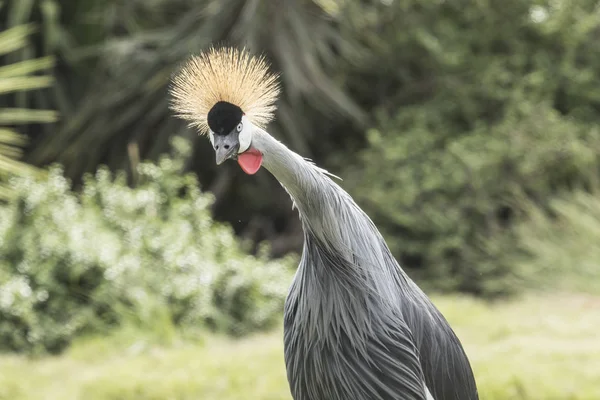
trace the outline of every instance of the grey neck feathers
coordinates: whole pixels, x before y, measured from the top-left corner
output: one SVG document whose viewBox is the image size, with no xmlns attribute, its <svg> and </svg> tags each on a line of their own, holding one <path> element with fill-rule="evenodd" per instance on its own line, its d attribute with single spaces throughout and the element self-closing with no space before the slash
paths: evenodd
<svg viewBox="0 0 600 400">
<path fill-rule="evenodd" d="M 278 180 L 291 196 L 302 220 L 306 238 L 316 240 L 319 248 L 343 260 L 344 271 L 334 271 L 337 277 L 344 276 L 348 278 L 346 284 L 369 290 L 371 294 L 395 304 L 399 301 L 398 279 L 408 283 L 409 287 L 416 288 L 398 266 L 379 232 L 368 216 L 358 207 L 350 196 L 329 177 L 327 172 L 290 150 L 263 130 L 257 129 L 253 137 L 253 145 L 263 153 L 263 164 Z M 306 267 L 317 263 L 302 263 L 301 267 Z M 381 260 L 387 261 L 383 266 Z M 331 265 L 336 263 L 325 263 Z"/>
<path fill-rule="evenodd" d="M 263 152 L 263 166 L 274 175 L 290 195 L 295 205 L 299 210 L 302 217 L 317 217 L 317 215 L 311 215 L 328 197 L 332 197 L 331 189 L 335 184 L 327 177 L 328 173 L 324 170 L 317 167 L 311 162 L 290 150 L 263 130 L 258 129 L 253 137 L 253 145 Z"/>
</svg>

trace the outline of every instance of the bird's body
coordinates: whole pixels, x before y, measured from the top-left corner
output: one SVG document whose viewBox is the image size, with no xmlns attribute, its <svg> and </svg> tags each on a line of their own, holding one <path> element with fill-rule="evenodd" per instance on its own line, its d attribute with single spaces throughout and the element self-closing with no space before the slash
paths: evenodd
<svg viewBox="0 0 600 400">
<path fill-rule="evenodd" d="M 329 178 L 327 173 L 288 149 L 263 132 L 254 135 L 258 147 L 265 148 L 264 165 L 282 184 L 291 196 L 301 218 L 304 232 L 304 247 L 301 261 L 286 300 L 284 323 L 285 358 L 291 390 L 295 400 L 356 400 L 427 399 L 426 390 L 437 400 L 477 400 L 477 391 L 470 365 L 458 339 L 444 318 L 425 295 L 402 270 L 390 252 L 383 238 L 368 216 L 360 209 L 348 194 Z"/>
<path fill-rule="evenodd" d="M 219 63 L 239 63 L 222 70 L 247 72 L 238 60 L 250 60 L 225 51 L 211 60 L 192 63 L 176 80 L 174 108 L 198 126 L 207 129 L 217 154 L 217 164 L 235 156 L 245 172 L 253 174 L 263 165 L 275 176 L 291 196 L 301 218 L 305 238 L 302 258 L 286 300 L 284 322 L 285 363 L 292 396 L 296 400 L 478 400 L 476 385 L 469 362 L 458 339 L 444 318 L 427 297 L 402 270 L 390 252 L 382 236 L 369 218 L 343 189 L 330 179 L 329 174 L 290 150 L 263 130 L 260 122 L 268 120 L 268 113 L 261 114 L 263 120 L 254 120 L 238 107 L 227 103 L 232 84 L 222 94 L 210 86 L 211 103 L 204 98 L 196 99 L 193 95 L 203 92 L 197 82 L 212 82 L 204 69 L 211 70 Z M 267 110 L 274 90 L 266 70 L 251 68 L 256 82 L 267 82 L 254 97 L 270 100 L 246 105 L 253 110 Z M 222 71 L 217 68 L 216 76 L 223 81 Z M 253 74 L 243 73 L 244 78 L 252 80 Z M 195 116 L 195 108 L 203 109 L 201 115 Z M 207 104 L 214 104 L 209 112 Z"/>
</svg>

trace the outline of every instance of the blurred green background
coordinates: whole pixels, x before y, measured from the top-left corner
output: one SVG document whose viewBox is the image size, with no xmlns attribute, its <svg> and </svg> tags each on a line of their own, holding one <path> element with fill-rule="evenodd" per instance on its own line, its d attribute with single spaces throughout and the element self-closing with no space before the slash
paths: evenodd
<svg viewBox="0 0 600 400">
<path fill-rule="evenodd" d="M 80 399 L 103 400 L 215 399 L 290 400 L 282 354 L 282 306 L 302 245 L 301 226 L 287 194 L 266 170 L 249 177 L 233 162 L 216 168 L 210 143 L 173 116 L 169 109 L 168 81 L 183 60 L 215 43 L 243 46 L 265 55 L 282 75 L 283 92 L 271 134 L 343 179 L 340 183 L 375 221 L 401 265 L 431 296 L 458 333 L 473 364 L 482 399 L 595 400 L 600 399 L 600 179 L 600 3 L 596 0 L 272 0 L 3 0 L 0 9 L 0 399 Z"/>
</svg>

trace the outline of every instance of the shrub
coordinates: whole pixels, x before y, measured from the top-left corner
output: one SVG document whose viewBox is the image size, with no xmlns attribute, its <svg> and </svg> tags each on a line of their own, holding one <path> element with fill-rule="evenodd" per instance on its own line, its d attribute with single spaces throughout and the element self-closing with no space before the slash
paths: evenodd
<svg viewBox="0 0 600 400">
<path fill-rule="evenodd" d="M 444 290 L 458 290 L 488 296 L 511 294 L 523 287 L 526 275 L 515 261 L 521 254 L 520 238 L 514 227 L 525 220 L 532 203 L 543 213 L 549 210 L 549 203 L 558 193 L 575 188 L 591 188 L 598 177 L 600 141 L 598 129 L 563 116 L 550 108 L 541 106 L 526 112 L 514 108 L 501 123 L 491 126 L 482 126 L 454 137 L 440 135 L 440 127 L 428 127 L 428 117 L 412 110 L 402 110 L 394 119 L 384 119 L 379 129 L 370 132 L 370 145 L 362 154 L 361 163 L 347 180 L 358 200 L 373 217 L 385 235 L 392 250 L 400 259 L 402 265 L 410 269 L 429 286 Z"/>
<path fill-rule="evenodd" d="M 430 286 L 445 290 L 458 290 L 490 296 L 507 294 L 523 288 L 526 272 L 520 270 L 521 239 L 513 227 L 525 221 L 532 201 L 541 213 L 549 212 L 549 203 L 559 194 L 581 188 L 588 190 L 598 176 L 600 141 L 598 121 L 599 40 L 600 23 L 595 13 L 597 2 L 585 0 L 578 2 L 535 2 L 521 0 L 477 2 L 427 2 L 408 0 L 379 6 L 376 17 L 364 19 L 364 40 L 376 53 L 351 82 L 354 92 L 367 93 L 377 115 L 373 130 L 368 133 L 368 149 L 361 151 L 359 167 L 343 175 L 350 189 L 383 230 L 392 248 L 403 264 Z"/>
<path fill-rule="evenodd" d="M 577 191 L 557 197 L 550 202 L 551 216 L 535 207 L 528 208 L 528 219 L 518 226 L 519 243 L 526 256 L 516 267 L 526 272 L 537 289 L 556 291 L 556 290 L 600 294 L 600 197 L 596 194 Z"/>
<path fill-rule="evenodd" d="M 143 163 L 138 166 L 138 183 L 136 188 L 129 188 L 123 174 L 112 175 L 106 168 L 100 168 L 94 176 L 87 176 L 80 193 L 72 192 L 60 166 L 51 167 L 46 179 L 22 178 L 11 180 L 11 186 L 17 196 L 0 209 L 0 348 L 19 351 L 61 351 L 78 334 L 109 329 L 130 320 L 149 324 L 166 310 L 172 323 L 185 327 L 203 327 L 238 335 L 269 326 L 281 310 L 290 277 L 290 259 L 269 262 L 264 256 L 254 257 L 244 252 L 230 228 L 212 220 L 210 210 L 212 196 L 200 192 L 195 176 L 182 173 L 183 159 L 189 150 L 186 143 L 176 142 L 176 157 L 163 157 L 157 164 Z"/>
</svg>

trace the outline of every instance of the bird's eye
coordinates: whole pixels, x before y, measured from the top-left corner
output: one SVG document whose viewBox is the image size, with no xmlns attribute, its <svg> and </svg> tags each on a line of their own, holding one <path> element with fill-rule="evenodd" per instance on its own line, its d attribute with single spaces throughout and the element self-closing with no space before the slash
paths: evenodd
<svg viewBox="0 0 600 400">
<path fill-rule="evenodd" d="M 243 124 L 241 123 L 239 123 L 236 128 L 237 132 L 241 132 L 242 128 L 243 128 Z"/>
</svg>

